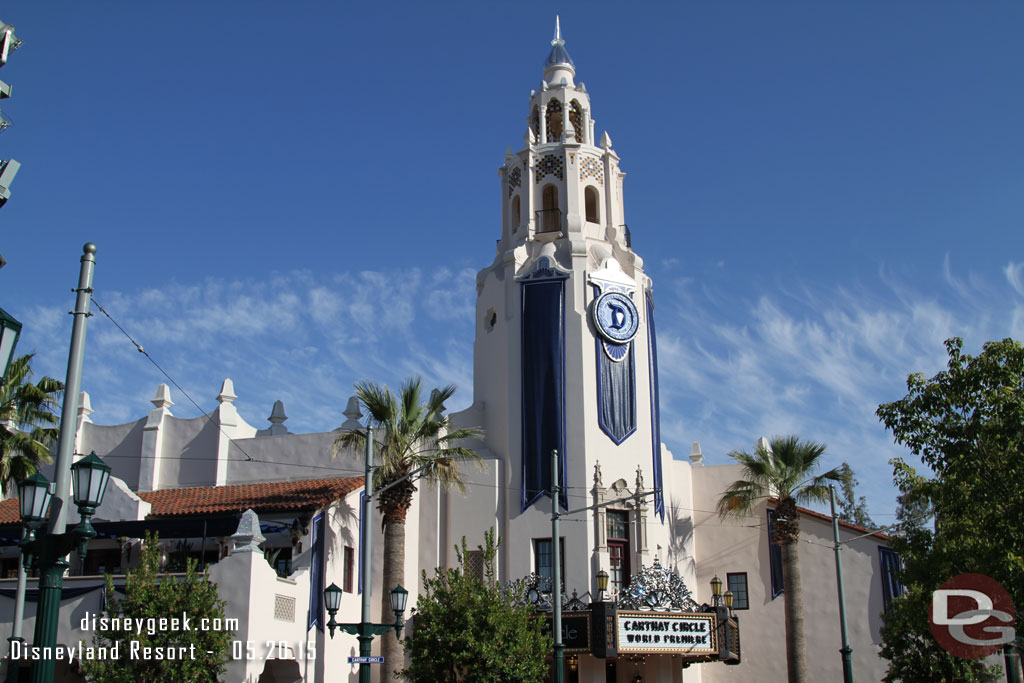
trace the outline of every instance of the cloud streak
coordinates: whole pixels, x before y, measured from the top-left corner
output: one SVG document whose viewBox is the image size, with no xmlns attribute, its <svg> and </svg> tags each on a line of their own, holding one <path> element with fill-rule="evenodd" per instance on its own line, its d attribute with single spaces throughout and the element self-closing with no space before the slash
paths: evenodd
<svg viewBox="0 0 1024 683">
<path fill-rule="evenodd" d="M 730 450 L 750 450 L 757 436 L 792 433 L 829 444 L 829 466 L 846 459 L 853 466 L 875 511 L 891 511 L 895 498 L 888 459 L 907 452 L 895 445 L 874 414 L 878 404 L 903 397 L 907 375 L 915 371 L 931 375 L 945 367 L 944 340 L 951 336 L 963 336 L 966 347 L 976 353 L 984 341 L 1021 333 L 1024 313 L 1012 293 L 1021 285 L 1022 267 L 1011 263 L 1004 271 L 1006 284 L 972 274 L 956 274 L 947 258 L 935 275 L 943 284 L 938 288 L 909 284 L 884 274 L 868 286 L 847 286 L 823 290 L 794 281 L 750 300 L 708 285 L 696 290 L 684 280 L 658 294 L 659 347 L 665 439 L 681 454 L 682 445 L 701 440 L 709 463 L 727 462 Z"/>
<path fill-rule="evenodd" d="M 710 464 L 726 462 L 728 451 L 751 448 L 757 436 L 792 433 L 829 444 L 829 466 L 848 460 L 854 468 L 873 511 L 890 512 L 895 501 L 888 459 L 902 454 L 873 414 L 880 403 L 901 398 L 909 372 L 933 374 L 945 366 L 944 338 L 956 335 L 975 353 L 985 341 L 1024 333 L 1023 264 L 1009 263 L 998 278 L 956 273 L 948 258 L 932 273 L 937 286 L 926 286 L 881 272 L 865 283 L 828 288 L 812 282 L 786 281 L 747 297 L 732 287 L 665 274 L 666 285 L 656 290 L 664 440 L 680 458 L 687 455 L 691 441 L 700 441 Z M 430 386 L 454 383 L 460 388 L 448 409 L 461 410 L 472 401 L 475 270 L 441 268 L 396 271 L 368 270 L 319 274 L 301 271 L 274 274 L 264 280 L 208 279 L 130 292 L 96 292 L 106 309 L 206 411 L 213 410 L 222 378 L 234 379 L 240 413 L 258 428 L 275 400 L 284 399 L 292 432 L 319 431 L 337 428 L 354 381 L 369 379 L 397 387 L 404 378 L 417 373 Z M 97 422 L 112 424 L 145 416 L 157 384 L 168 381 L 100 314 L 90 322 L 83 387 L 91 394 Z M 63 378 L 71 323 L 65 308 L 35 308 L 26 320 L 23 350 L 39 350 L 38 372 Z M 189 418 L 199 412 L 173 388 L 176 415 Z"/>
</svg>

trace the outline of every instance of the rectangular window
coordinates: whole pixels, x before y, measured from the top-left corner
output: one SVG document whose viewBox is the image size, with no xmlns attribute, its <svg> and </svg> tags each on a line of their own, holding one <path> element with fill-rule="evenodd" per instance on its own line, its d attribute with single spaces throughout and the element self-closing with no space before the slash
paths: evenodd
<svg viewBox="0 0 1024 683">
<path fill-rule="evenodd" d="M 631 575 L 630 558 L 629 525 L 629 515 L 628 511 L 608 510 L 606 516 L 607 543 L 610 563 L 609 582 L 609 587 L 613 594 L 619 594 L 628 587 Z"/>
<path fill-rule="evenodd" d="M 782 560 L 782 551 L 781 547 L 773 542 L 774 535 L 773 530 L 774 521 L 776 514 L 775 510 L 767 510 L 769 549 L 769 557 L 772 599 L 774 599 L 784 592 Z"/>
<path fill-rule="evenodd" d="M 534 545 L 535 573 L 544 580 L 547 590 L 551 588 L 553 550 L 551 539 L 534 539 Z M 560 564 L 561 579 L 560 584 L 564 591 L 565 583 L 565 563 L 564 538 L 560 538 Z"/>
<path fill-rule="evenodd" d="M 628 512 L 615 510 L 607 510 L 607 535 L 608 539 L 621 540 L 629 540 L 628 525 Z"/>
<path fill-rule="evenodd" d="M 733 593 L 733 610 L 744 610 L 749 609 L 747 582 L 747 574 L 745 573 L 727 573 L 727 589 Z"/>
<path fill-rule="evenodd" d="M 879 546 L 879 554 L 883 592 L 883 602 L 885 610 L 887 611 L 893 599 L 904 593 L 904 588 L 898 580 L 898 572 L 901 566 L 901 562 L 898 553 L 884 546 Z"/>
<path fill-rule="evenodd" d="M 343 591 L 349 593 L 353 593 L 354 579 L 354 549 L 350 546 L 345 546 L 343 553 Z"/>
</svg>

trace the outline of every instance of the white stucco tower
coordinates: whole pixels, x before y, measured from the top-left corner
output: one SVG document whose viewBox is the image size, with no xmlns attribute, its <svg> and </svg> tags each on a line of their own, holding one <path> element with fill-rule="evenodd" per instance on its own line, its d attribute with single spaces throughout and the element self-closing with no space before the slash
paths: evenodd
<svg viewBox="0 0 1024 683">
<path fill-rule="evenodd" d="M 559 449 L 564 510 L 574 510 L 601 501 L 627 498 L 641 488 L 648 491 L 661 484 L 672 457 L 660 447 L 657 401 L 657 374 L 651 284 L 640 257 L 632 250 L 623 207 L 623 173 L 607 132 L 597 139 L 590 95 L 577 74 L 557 25 L 538 88 L 530 93 L 523 147 L 516 153 L 509 147 L 500 170 L 501 230 L 494 261 L 477 275 L 477 322 L 474 355 L 474 405 L 465 416 L 485 429 L 487 450 L 495 457 L 495 518 L 504 541 L 500 573 L 505 578 L 517 578 L 534 571 L 545 573 L 545 555 L 550 549 L 550 515 L 551 449 Z M 570 517 L 562 525 L 566 591 L 594 592 L 594 577 L 601 568 L 612 574 L 612 590 L 623 587 L 631 572 L 652 562 L 657 552 L 647 531 L 664 526 L 665 500 L 662 496 L 618 503 L 598 513 L 585 512 Z M 453 509 L 453 532 L 472 524 Z M 662 563 L 669 559 L 667 541 L 659 541 Z"/>
</svg>

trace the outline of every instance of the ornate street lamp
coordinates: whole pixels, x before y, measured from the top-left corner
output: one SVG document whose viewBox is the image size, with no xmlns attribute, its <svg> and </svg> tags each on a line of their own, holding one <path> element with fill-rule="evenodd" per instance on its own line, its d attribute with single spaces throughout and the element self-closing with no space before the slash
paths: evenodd
<svg viewBox="0 0 1024 683">
<path fill-rule="evenodd" d="M 370 647 L 373 637 L 384 633 L 393 628 L 397 637 L 401 639 L 401 632 L 404 626 L 403 615 L 407 605 L 408 591 L 399 585 L 392 589 L 390 596 L 391 607 L 395 615 L 395 622 L 391 624 L 376 624 L 365 621 L 357 623 L 338 623 L 335 618 L 341 604 L 342 590 L 333 583 L 324 590 L 325 606 L 331 619 L 327 624 L 332 640 L 336 629 L 358 637 L 360 648 L 360 658 L 370 657 Z M 365 674 L 365 680 L 369 682 L 369 673 L 368 662 L 364 661 L 359 664 L 361 681 Z"/>
<path fill-rule="evenodd" d="M 408 591 L 399 584 L 391 591 L 390 598 L 392 609 L 396 616 L 396 621 L 395 628 L 397 637 L 401 637 L 401 631 L 404 625 L 403 619 L 403 615 L 406 608 L 408 596 Z"/>
<path fill-rule="evenodd" d="M 723 583 L 719 577 L 716 574 L 710 582 L 712 588 L 713 600 L 713 606 L 718 607 L 720 603 L 722 592 L 722 587 Z"/>
<path fill-rule="evenodd" d="M 596 577 L 599 596 L 598 601 L 604 601 L 605 597 L 605 593 L 607 589 L 609 580 L 609 574 L 603 569 L 597 573 Z"/>
<path fill-rule="evenodd" d="M 31 476 L 18 482 L 17 486 L 19 497 L 19 510 L 22 521 L 32 529 L 46 521 L 49 504 L 51 498 L 50 483 L 41 473 L 37 472 Z"/>
<path fill-rule="evenodd" d="M 729 611 L 730 617 L 732 613 L 732 609 L 734 601 L 734 595 L 732 591 L 728 590 L 724 593 L 724 603 L 726 607 Z"/>
<path fill-rule="evenodd" d="M 19 498 L 19 512 L 25 527 L 25 532 L 21 543 L 22 547 L 35 540 L 35 530 L 46 522 L 48 510 L 51 498 L 51 483 L 41 474 L 37 472 L 31 476 L 18 482 L 17 486 Z M 31 568 L 35 558 L 34 553 L 23 548 L 22 563 L 26 570 Z"/>
<path fill-rule="evenodd" d="M 71 531 L 79 537 L 78 552 L 80 559 L 85 560 L 88 543 L 96 534 L 90 519 L 102 502 L 112 468 L 104 462 L 93 452 L 71 466 L 73 490 L 73 499 L 78 508 L 81 518 L 79 525 Z"/>
<path fill-rule="evenodd" d="M 7 373 L 10 363 L 13 358 L 16 345 L 23 325 L 0 307 L 0 387 L 5 383 Z"/>
<path fill-rule="evenodd" d="M 340 608 L 342 595 L 342 589 L 332 582 L 329 586 L 324 589 L 325 606 L 330 618 L 327 626 L 328 626 L 331 638 L 333 638 L 334 632 L 338 625 L 335 618 Z"/>
<path fill-rule="evenodd" d="M 89 520 L 102 503 L 111 470 L 94 452 L 71 466 L 74 490 L 73 498 L 82 520 L 74 527 L 64 533 L 47 533 L 44 529 L 35 530 L 47 522 L 49 504 L 51 499 L 50 482 L 39 472 L 18 483 L 20 516 L 27 530 L 25 538 L 21 543 L 24 567 L 30 567 L 38 559 L 40 571 L 40 599 L 35 642 L 52 646 L 56 636 L 63 573 L 67 566 L 64 556 L 77 548 L 80 560 L 84 561 L 89 541 L 97 535 Z M 33 680 L 40 681 L 52 680 L 53 661 L 49 659 L 47 667 L 41 659 L 33 669 Z"/>
</svg>

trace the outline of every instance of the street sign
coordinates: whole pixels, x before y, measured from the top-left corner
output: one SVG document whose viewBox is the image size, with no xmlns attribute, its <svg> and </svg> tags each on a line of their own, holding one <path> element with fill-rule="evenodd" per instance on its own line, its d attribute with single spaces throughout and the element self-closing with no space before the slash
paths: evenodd
<svg viewBox="0 0 1024 683">
<path fill-rule="evenodd" d="M 380 656 L 351 656 L 347 658 L 348 663 L 353 664 L 382 664 L 384 661 L 384 657 Z"/>
</svg>

